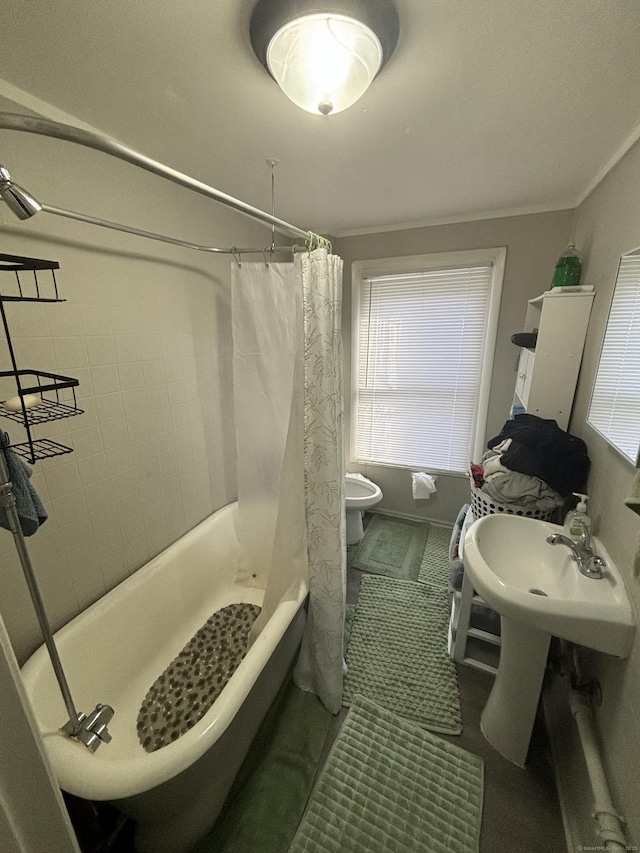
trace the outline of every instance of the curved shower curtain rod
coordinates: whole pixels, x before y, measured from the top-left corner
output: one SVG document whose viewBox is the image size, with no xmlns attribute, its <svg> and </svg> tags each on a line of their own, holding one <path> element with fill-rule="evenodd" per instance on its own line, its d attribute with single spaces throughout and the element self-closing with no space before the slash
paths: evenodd
<svg viewBox="0 0 640 853">
<path fill-rule="evenodd" d="M 305 241 L 317 236 L 274 216 L 148 157 L 116 140 L 101 134 L 46 119 L 18 114 L 0 112 L 0 129 L 16 130 L 68 141 L 103 152 L 151 172 L 225 205 L 249 217 L 269 225 L 292 236 L 304 237 Z M 5 190 L 10 190 L 17 199 L 22 212 L 16 214 L 22 219 L 28 218 L 40 210 L 52 214 L 181 246 L 206 252 L 232 254 L 237 257 L 243 253 L 291 251 L 292 247 L 275 247 L 272 240 L 271 246 L 254 249 L 241 249 L 234 247 L 223 249 L 205 246 L 122 225 L 38 202 L 28 193 L 13 183 L 6 170 L 0 167 Z"/>
</svg>

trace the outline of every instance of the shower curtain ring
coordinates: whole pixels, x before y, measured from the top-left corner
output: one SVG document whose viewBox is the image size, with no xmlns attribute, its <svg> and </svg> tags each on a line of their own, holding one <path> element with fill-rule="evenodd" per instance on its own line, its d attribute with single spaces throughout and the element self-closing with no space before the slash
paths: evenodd
<svg viewBox="0 0 640 853">
<path fill-rule="evenodd" d="M 265 267 L 267 269 L 269 269 L 269 263 L 267 259 L 267 249 L 263 247 L 262 251 Z M 271 256 L 272 252 L 273 251 L 269 250 L 269 256 Z"/>
<path fill-rule="evenodd" d="M 237 247 L 231 247 L 231 252 L 238 266 L 238 268 L 242 268 L 241 257 L 239 253 L 236 248 Z"/>
</svg>

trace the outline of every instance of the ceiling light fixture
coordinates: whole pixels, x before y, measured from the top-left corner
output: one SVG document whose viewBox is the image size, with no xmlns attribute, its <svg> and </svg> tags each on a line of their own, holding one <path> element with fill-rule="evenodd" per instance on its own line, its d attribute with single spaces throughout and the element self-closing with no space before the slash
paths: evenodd
<svg viewBox="0 0 640 853">
<path fill-rule="evenodd" d="M 260 61 L 292 101 L 308 112 L 326 115 L 343 111 L 360 98 L 392 54 L 398 40 L 399 20 L 393 0 L 258 0 L 251 17 L 250 34 L 253 48 Z"/>
</svg>

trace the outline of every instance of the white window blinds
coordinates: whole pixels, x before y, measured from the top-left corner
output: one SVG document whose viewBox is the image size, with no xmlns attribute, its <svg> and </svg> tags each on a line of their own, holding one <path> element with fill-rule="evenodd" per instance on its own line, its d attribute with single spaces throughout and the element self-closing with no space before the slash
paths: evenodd
<svg viewBox="0 0 640 853">
<path fill-rule="evenodd" d="M 640 254 L 630 254 L 621 258 L 592 397 L 588 419 L 589 423 L 617 447 L 635 465 L 637 461 L 640 436 L 640 335 Z"/>
<path fill-rule="evenodd" d="M 360 283 L 358 341 L 357 354 L 356 461 L 463 473 L 468 470 L 474 442 L 491 294 L 492 265 L 427 270 L 422 272 L 364 277 Z"/>
</svg>

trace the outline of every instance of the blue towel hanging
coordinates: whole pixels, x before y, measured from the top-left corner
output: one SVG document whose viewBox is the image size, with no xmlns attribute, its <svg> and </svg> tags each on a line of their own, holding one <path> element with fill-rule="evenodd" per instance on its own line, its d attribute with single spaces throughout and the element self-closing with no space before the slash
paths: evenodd
<svg viewBox="0 0 640 853">
<path fill-rule="evenodd" d="M 0 446 L 5 456 L 8 471 L 16 504 L 16 508 L 23 536 L 32 536 L 49 517 L 37 493 L 29 481 L 32 474 L 32 469 L 16 455 L 10 447 L 10 438 L 7 432 L 0 432 Z M 0 526 L 11 531 L 5 509 L 0 506 Z"/>
</svg>

